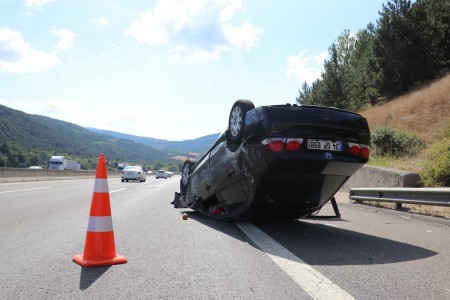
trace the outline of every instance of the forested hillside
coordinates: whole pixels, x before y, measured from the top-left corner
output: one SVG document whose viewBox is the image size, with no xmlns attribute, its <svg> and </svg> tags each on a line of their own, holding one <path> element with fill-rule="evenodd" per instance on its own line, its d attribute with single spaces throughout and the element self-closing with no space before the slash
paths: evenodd
<svg viewBox="0 0 450 300">
<path fill-rule="evenodd" d="M 346 29 L 329 48 L 329 57 L 325 62 L 321 77 L 311 84 L 303 83 L 297 98 L 298 103 L 338 107 L 357 111 L 365 107 L 383 103 L 444 75 L 450 70 L 450 0 L 418 0 L 413 3 L 408 0 L 393 0 L 387 2 L 379 13 L 380 17 L 375 24 L 368 24 L 366 28 L 360 30 L 354 35 Z"/>
<path fill-rule="evenodd" d="M 120 162 L 138 163 L 149 167 L 156 162 L 155 168 L 165 166 L 178 165 L 168 155 L 166 151 L 161 151 L 148 146 L 125 139 L 114 138 L 107 135 L 96 133 L 74 124 L 42 116 L 28 114 L 0 105 L 0 154 L 0 166 L 14 167 L 36 165 L 45 165 L 47 160 L 53 155 L 64 155 L 69 158 L 81 161 L 82 168 L 87 169 L 95 168 L 99 154 L 104 153 L 111 167 Z"/>
</svg>

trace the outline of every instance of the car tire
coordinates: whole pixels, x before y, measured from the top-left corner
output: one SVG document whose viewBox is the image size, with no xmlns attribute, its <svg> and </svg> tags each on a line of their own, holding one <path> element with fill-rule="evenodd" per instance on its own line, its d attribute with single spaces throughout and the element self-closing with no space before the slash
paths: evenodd
<svg viewBox="0 0 450 300">
<path fill-rule="evenodd" d="M 186 194 L 190 179 L 190 168 L 195 164 L 195 160 L 189 159 L 184 162 L 181 173 L 180 186 L 180 190 L 183 195 L 187 195 Z"/>
<path fill-rule="evenodd" d="M 124 182 L 124 179 L 122 179 L 121 182 Z"/>
<path fill-rule="evenodd" d="M 255 108 L 254 104 L 250 100 L 238 99 L 234 104 L 231 109 L 228 122 L 228 128 L 226 132 L 227 142 L 228 148 L 233 152 L 237 150 L 242 142 L 244 127 L 245 116 L 248 111 Z"/>
</svg>

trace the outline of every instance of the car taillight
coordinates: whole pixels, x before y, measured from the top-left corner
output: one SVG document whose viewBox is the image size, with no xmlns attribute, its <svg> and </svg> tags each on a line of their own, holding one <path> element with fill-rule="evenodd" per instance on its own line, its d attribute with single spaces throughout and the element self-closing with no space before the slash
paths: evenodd
<svg viewBox="0 0 450 300">
<path fill-rule="evenodd" d="M 360 145 L 358 144 L 352 143 L 348 143 L 348 144 L 353 155 L 358 156 L 360 156 L 361 150 Z"/>
<path fill-rule="evenodd" d="M 362 144 L 360 145 L 361 149 L 361 153 L 363 158 L 368 159 L 369 159 L 370 154 L 370 150 L 369 146 Z"/>
<path fill-rule="evenodd" d="M 369 159 L 370 154 L 370 150 L 369 146 L 363 144 L 349 143 L 348 144 L 350 149 L 353 155 L 366 159 Z"/>
<path fill-rule="evenodd" d="M 262 141 L 262 144 L 266 145 L 270 151 L 278 153 L 284 151 L 282 150 L 286 149 L 286 151 L 295 151 L 299 149 L 303 140 L 304 139 L 298 138 L 270 138 Z"/>
<path fill-rule="evenodd" d="M 281 152 L 284 150 L 285 140 L 284 138 L 268 138 L 270 139 L 263 140 L 262 143 L 266 145 L 267 145 L 268 149 L 273 152 Z"/>
<path fill-rule="evenodd" d="M 302 143 L 303 139 L 295 138 L 288 138 L 286 142 L 286 150 L 289 151 L 295 151 L 299 149 Z"/>
</svg>

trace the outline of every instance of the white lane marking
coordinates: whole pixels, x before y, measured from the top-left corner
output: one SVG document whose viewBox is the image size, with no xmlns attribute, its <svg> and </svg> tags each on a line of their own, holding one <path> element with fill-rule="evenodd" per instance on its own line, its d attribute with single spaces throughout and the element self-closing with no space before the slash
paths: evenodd
<svg viewBox="0 0 450 300">
<path fill-rule="evenodd" d="M 0 192 L 0 194 L 10 193 L 17 192 L 30 191 L 37 190 L 48 189 L 52 187 L 39 187 L 41 188 L 36 188 L 24 189 L 16 190 L 4 191 Z"/>
<path fill-rule="evenodd" d="M 305 291 L 314 299 L 354 299 L 354 297 L 349 294 L 319 272 L 299 258 L 252 224 L 248 223 L 235 223 L 263 252 L 264 252 L 282 269 Z"/>
<path fill-rule="evenodd" d="M 110 194 L 113 193 L 118 192 L 124 190 L 126 190 L 126 188 L 121 188 L 123 189 L 114 190 L 109 192 Z"/>
</svg>

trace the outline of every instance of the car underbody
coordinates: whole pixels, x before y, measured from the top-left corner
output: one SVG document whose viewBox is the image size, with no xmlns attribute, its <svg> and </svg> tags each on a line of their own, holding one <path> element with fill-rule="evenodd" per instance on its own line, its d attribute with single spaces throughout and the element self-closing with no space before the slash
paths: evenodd
<svg viewBox="0 0 450 300">
<path fill-rule="evenodd" d="M 368 161 L 370 134 L 365 118 L 357 114 L 333 108 L 283 105 L 255 107 L 247 100 L 237 100 L 230 113 L 229 129 L 221 135 L 212 147 L 197 161 L 187 160 L 184 165 L 180 185 L 181 192 L 176 194 L 173 204 L 177 207 L 188 207 L 213 218 L 235 220 L 289 220 L 309 215 L 318 210 L 330 200 L 349 177 Z M 240 110 L 235 112 L 238 105 Z"/>
</svg>

